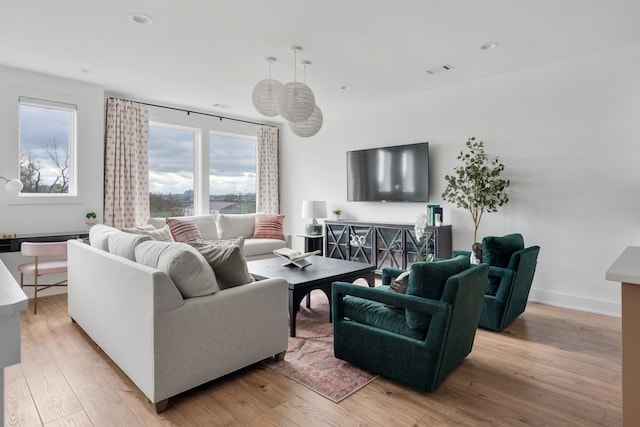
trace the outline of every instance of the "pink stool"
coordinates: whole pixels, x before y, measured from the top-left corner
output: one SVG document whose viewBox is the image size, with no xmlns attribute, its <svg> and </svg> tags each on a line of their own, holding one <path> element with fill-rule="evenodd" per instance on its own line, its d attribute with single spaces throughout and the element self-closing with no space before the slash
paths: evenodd
<svg viewBox="0 0 640 427">
<path fill-rule="evenodd" d="M 37 314 L 37 299 L 38 291 L 47 289 L 54 286 L 67 286 L 67 279 L 54 283 L 39 283 L 39 277 L 45 275 L 67 273 L 67 260 L 60 260 L 40 261 L 41 257 L 63 256 L 67 256 L 67 241 L 63 242 L 40 243 L 30 242 L 23 242 L 21 245 L 21 255 L 35 258 L 34 262 L 19 265 L 17 269 L 21 272 L 20 283 L 22 287 L 29 286 L 34 287 L 34 314 Z M 24 275 L 30 275 L 34 276 L 34 284 L 24 284 Z"/>
</svg>

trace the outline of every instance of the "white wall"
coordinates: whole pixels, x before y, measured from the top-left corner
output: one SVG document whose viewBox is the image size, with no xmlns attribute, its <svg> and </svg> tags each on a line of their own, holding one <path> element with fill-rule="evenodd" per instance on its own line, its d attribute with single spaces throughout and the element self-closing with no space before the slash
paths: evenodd
<svg viewBox="0 0 640 427">
<path fill-rule="evenodd" d="M 444 220 L 453 225 L 454 248 L 469 249 L 472 242 L 472 224 L 468 213 L 443 202 L 440 196 L 444 188 L 444 177 L 457 163 L 456 157 L 470 135 L 485 141 L 487 152 L 505 163 L 505 176 L 512 180 L 509 189 L 510 202 L 499 211 L 484 216 L 478 236 L 521 232 L 527 245 L 540 245 L 541 249 L 531 299 L 581 310 L 620 315 L 620 284 L 604 281 L 605 271 L 626 246 L 640 243 L 640 175 L 638 164 L 640 155 L 640 44 L 629 47 L 551 64 L 476 82 L 380 103 L 359 111 L 325 112 L 324 128 L 314 137 L 306 139 L 296 137 L 283 127 L 281 162 L 283 166 L 281 186 L 281 206 L 291 233 L 302 232 L 306 220 L 300 218 L 301 201 L 305 199 L 328 200 L 329 210 L 341 206 L 345 219 L 414 221 L 423 204 L 347 203 L 346 197 L 345 151 L 352 149 L 426 141 L 430 142 L 431 201 L 445 206 Z M 301 248 L 302 238 L 296 238 L 293 245 Z"/>
<path fill-rule="evenodd" d="M 28 204 L 7 192 L 4 186 L 4 182 L 0 183 L 0 233 L 34 234 L 36 233 L 85 231 L 89 228 L 84 224 L 85 214 L 90 211 L 95 211 L 100 217 L 103 210 L 103 165 L 104 113 L 104 90 L 99 86 L 0 66 L 0 176 L 18 178 L 18 124 L 17 120 L 18 96 L 32 96 L 43 99 L 67 102 L 77 105 L 78 130 L 77 153 L 77 163 L 78 195 L 63 202 L 38 200 Z M 17 265 L 28 260 L 15 253 L 0 254 L 0 258 L 17 277 Z M 26 289 L 27 294 L 31 295 L 30 289 Z M 55 288 L 46 292 L 55 292 Z"/>
<path fill-rule="evenodd" d="M 341 207 L 347 219 L 414 221 L 423 204 L 346 203 L 345 151 L 352 149 L 426 141 L 430 142 L 431 201 L 445 205 L 445 222 L 453 224 L 455 248 L 468 249 L 473 238 L 469 214 L 442 202 L 443 178 L 457 163 L 455 158 L 470 135 L 485 141 L 490 155 L 497 155 L 506 166 L 505 174 L 511 179 L 510 203 L 497 213 L 486 215 L 479 230 L 480 236 L 521 232 L 527 243 L 542 246 L 531 298 L 546 303 L 615 315 L 620 315 L 620 285 L 604 280 L 605 270 L 626 246 L 639 244 L 640 234 L 639 197 L 640 179 L 636 165 L 640 152 L 640 44 L 471 83 L 371 105 L 361 111 L 325 111 L 325 125 L 314 138 L 298 138 L 282 126 L 281 163 L 281 211 L 287 215 L 286 232 L 302 233 L 306 221 L 299 217 L 302 199 L 328 200 L 329 208 Z M 12 96 L 18 87 L 83 99 L 87 106 L 86 114 L 79 116 L 80 196 L 75 204 L 12 205 L 4 189 L 0 187 L 0 232 L 76 231 L 84 228 L 83 217 L 87 211 L 102 212 L 102 164 L 104 91 L 99 86 L 0 67 L 0 176 L 12 175 L 13 160 L 6 154 L 15 140 L 16 124 L 8 119 L 16 101 Z M 12 272 L 21 257 L 13 253 L 0 256 Z M 294 237 L 294 246 L 302 248 L 302 239 Z"/>
</svg>

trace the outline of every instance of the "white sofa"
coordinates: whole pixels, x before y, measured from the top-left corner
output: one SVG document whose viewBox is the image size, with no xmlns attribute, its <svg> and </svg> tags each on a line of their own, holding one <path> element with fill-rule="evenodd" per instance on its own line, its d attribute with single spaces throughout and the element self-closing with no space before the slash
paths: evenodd
<svg viewBox="0 0 640 427">
<path fill-rule="evenodd" d="M 220 214 L 216 216 L 212 215 L 190 216 L 180 217 L 187 219 L 193 219 L 201 232 L 203 239 L 208 240 L 223 240 L 234 239 L 240 237 L 244 237 L 244 254 L 247 260 L 253 260 L 274 257 L 273 250 L 285 247 L 291 248 L 291 235 L 283 233 L 284 239 L 254 238 L 255 218 L 257 214 Z M 166 218 L 150 218 L 149 223 L 157 229 L 160 229 L 166 226 Z"/>
<path fill-rule="evenodd" d="M 135 244 L 151 238 L 126 233 L 113 229 L 107 240 L 112 243 L 114 234 L 128 242 L 122 256 L 106 251 L 104 242 L 95 242 L 95 246 L 72 240 L 68 245 L 68 314 L 122 370 L 155 405 L 158 413 L 164 410 L 170 397 L 269 357 L 283 358 L 287 348 L 288 328 L 288 309 L 287 282 L 280 278 L 256 281 L 243 285 L 222 290 L 210 295 L 185 298 L 168 273 L 130 260 Z M 182 245 L 186 243 L 149 242 L 151 244 Z"/>
</svg>

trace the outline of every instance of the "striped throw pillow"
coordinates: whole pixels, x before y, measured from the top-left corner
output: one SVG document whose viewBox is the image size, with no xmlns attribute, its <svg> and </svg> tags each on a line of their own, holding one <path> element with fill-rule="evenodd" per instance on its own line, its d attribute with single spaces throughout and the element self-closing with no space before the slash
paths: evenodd
<svg viewBox="0 0 640 427">
<path fill-rule="evenodd" d="M 255 225 L 253 238 L 261 238 L 285 240 L 283 229 L 283 223 L 285 216 L 283 215 L 278 215 L 256 214 L 255 219 Z"/>
<path fill-rule="evenodd" d="M 193 219 L 179 218 L 173 217 L 175 218 L 167 218 L 166 221 L 170 229 L 173 239 L 178 242 L 195 242 L 203 239 L 198 227 Z"/>
</svg>

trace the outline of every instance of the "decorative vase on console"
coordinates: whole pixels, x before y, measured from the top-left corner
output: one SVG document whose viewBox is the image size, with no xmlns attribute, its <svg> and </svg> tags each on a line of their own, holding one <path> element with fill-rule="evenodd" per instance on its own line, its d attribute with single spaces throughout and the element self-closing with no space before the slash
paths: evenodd
<svg viewBox="0 0 640 427">
<path fill-rule="evenodd" d="M 428 216 L 426 211 L 421 211 L 418 216 L 414 227 L 414 231 L 417 239 L 420 241 L 427 238 L 428 234 Z M 424 260 L 420 255 L 416 257 L 416 262 L 430 262 L 434 260 L 434 254 L 428 253 L 429 249 L 427 244 L 426 252 Z"/>
</svg>

